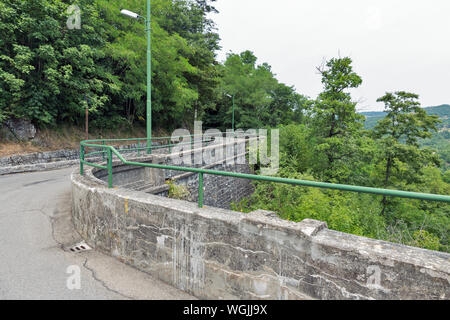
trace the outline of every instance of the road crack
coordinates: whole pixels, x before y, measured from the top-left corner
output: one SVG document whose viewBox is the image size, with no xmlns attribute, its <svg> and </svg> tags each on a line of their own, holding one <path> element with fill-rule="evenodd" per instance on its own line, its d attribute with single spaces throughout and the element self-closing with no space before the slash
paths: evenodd
<svg viewBox="0 0 450 320">
<path fill-rule="evenodd" d="M 88 266 L 88 258 L 86 258 L 84 264 L 83 262 L 83 267 L 89 271 L 90 271 L 93 278 L 95 280 L 101 284 L 105 289 L 109 291 L 119 295 L 125 298 L 130 300 L 134 300 L 134 298 L 126 295 L 120 292 L 109 287 L 104 281 L 99 278 L 98 277 L 94 269 Z"/>
</svg>

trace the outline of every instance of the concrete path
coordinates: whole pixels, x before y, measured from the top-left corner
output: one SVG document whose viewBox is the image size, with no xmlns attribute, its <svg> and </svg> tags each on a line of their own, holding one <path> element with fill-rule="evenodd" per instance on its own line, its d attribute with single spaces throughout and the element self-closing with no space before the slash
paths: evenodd
<svg viewBox="0 0 450 320">
<path fill-rule="evenodd" d="M 0 176 L 0 299 L 170 299 L 195 299 L 193 297 L 149 276 L 110 257 L 93 250 L 79 253 L 73 253 L 66 249 L 82 240 L 72 228 L 70 211 L 71 194 L 70 175 L 74 168 L 44 172 Z M 77 289 L 77 274 L 79 270 L 80 288 Z"/>
</svg>

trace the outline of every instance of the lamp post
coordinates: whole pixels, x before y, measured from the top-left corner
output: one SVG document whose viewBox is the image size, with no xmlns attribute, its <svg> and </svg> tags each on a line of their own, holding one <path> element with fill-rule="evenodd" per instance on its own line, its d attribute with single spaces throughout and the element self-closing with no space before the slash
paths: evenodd
<svg viewBox="0 0 450 320">
<path fill-rule="evenodd" d="M 136 19 L 142 18 L 145 22 L 147 35 L 147 154 L 152 154 L 152 123 L 151 100 L 151 4 L 150 0 L 147 0 L 147 18 L 143 17 L 138 14 L 128 10 L 121 10 L 121 13 L 129 17 Z"/>
<path fill-rule="evenodd" d="M 85 124 L 86 140 L 89 140 L 89 105 L 90 99 L 86 97 L 86 93 L 84 96 L 85 103 L 86 101 L 85 116 Z"/>
<path fill-rule="evenodd" d="M 232 95 L 226 94 L 227 97 L 232 98 L 232 129 L 234 133 L 235 125 L 235 100 L 234 95 L 230 96 Z"/>
</svg>

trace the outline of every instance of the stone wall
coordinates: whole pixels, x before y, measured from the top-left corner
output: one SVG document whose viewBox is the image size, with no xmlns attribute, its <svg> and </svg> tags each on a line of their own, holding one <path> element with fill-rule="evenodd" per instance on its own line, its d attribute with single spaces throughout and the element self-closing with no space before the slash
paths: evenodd
<svg viewBox="0 0 450 320">
<path fill-rule="evenodd" d="M 166 197 L 168 196 L 169 185 L 165 182 L 171 180 L 177 185 L 185 186 L 189 194 L 186 200 L 198 203 L 198 174 L 194 173 L 171 170 L 165 170 L 123 165 L 119 162 L 115 162 L 113 166 L 113 186 L 120 187 Z M 204 205 L 227 209 L 229 209 L 232 202 L 236 203 L 255 192 L 251 180 L 204 174 Z M 207 157 L 202 157 L 202 163 L 195 166 L 197 168 L 202 168 L 211 170 L 244 173 L 249 174 L 253 172 L 248 164 L 238 164 L 246 161 L 245 156 L 246 153 L 238 154 L 240 148 L 236 147 L 233 154 L 228 158 L 219 159 L 215 162 Z M 140 162 L 145 162 L 162 164 L 167 165 L 176 165 L 169 154 L 156 154 L 139 159 Z M 107 183 L 107 172 L 104 170 L 94 170 L 94 176 Z M 217 147 L 213 145 L 204 147 L 204 149 L 213 149 Z M 193 155 L 194 151 L 185 151 L 185 153 Z"/>
<path fill-rule="evenodd" d="M 67 150 L 62 150 L 43 152 L 39 152 L 22 155 L 15 155 L 3 157 L 0 157 L 0 175 L 27 172 L 41 171 L 64 168 L 79 165 L 80 152 L 79 150 L 75 150 L 65 149 Z M 120 147 L 126 149 L 137 148 L 137 144 L 129 144 L 131 145 L 122 146 Z M 90 160 L 97 161 L 102 160 L 98 157 L 91 157 Z M 141 148 L 146 145 L 141 143 Z"/>
<path fill-rule="evenodd" d="M 0 122 L 0 139 L 12 140 L 17 141 L 28 141 L 34 139 L 37 131 L 34 125 L 29 121 L 22 119 L 10 118 L 3 123 L 3 126 Z"/>
<path fill-rule="evenodd" d="M 83 177 L 78 172 L 72 173 L 72 204 L 74 225 L 81 235 L 90 245 L 201 299 L 450 299 L 450 255 L 351 235 L 329 230 L 325 223 L 308 219 L 298 223 L 281 220 L 274 213 L 259 211 L 247 214 L 211 207 L 199 209 L 195 203 L 167 198 L 122 188 L 108 189 L 103 181 L 95 177 L 92 169 L 87 169 Z"/>
<path fill-rule="evenodd" d="M 254 190 L 251 180 L 241 179 L 237 179 L 230 177 L 211 175 L 204 175 L 204 205 L 218 208 L 229 209 L 232 202 L 237 203 L 245 197 L 250 196 L 254 191 Z M 188 186 L 187 187 L 191 196 L 190 201 L 197 202 L 198 196 L 198 175 L 196 174 L 185 178 L 177 179 L 177 184 Z M 248 165 L 233 165 L 220 164 L 209 169 L 220 171 L 224 171 L 244 173 L 252 173 Z"/>
</svg>

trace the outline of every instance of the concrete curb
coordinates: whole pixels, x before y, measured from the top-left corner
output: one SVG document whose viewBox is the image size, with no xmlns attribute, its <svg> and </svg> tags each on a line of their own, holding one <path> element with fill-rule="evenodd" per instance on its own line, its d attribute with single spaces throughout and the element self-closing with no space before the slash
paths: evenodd
<svg viewBox="0 0 450 320">
<path fill-rule="evenodd" d="M 30 172 L 43 171 L 58 169 L 66 168 L 74 166 L 79 165 L 79 160 L 71 160 L 67 161 L 60 161 L 45 163 L 33 164 L 16 166 L 6 167 L 0 167 L 0 175 L 3 175 Z"/>
</svg>

